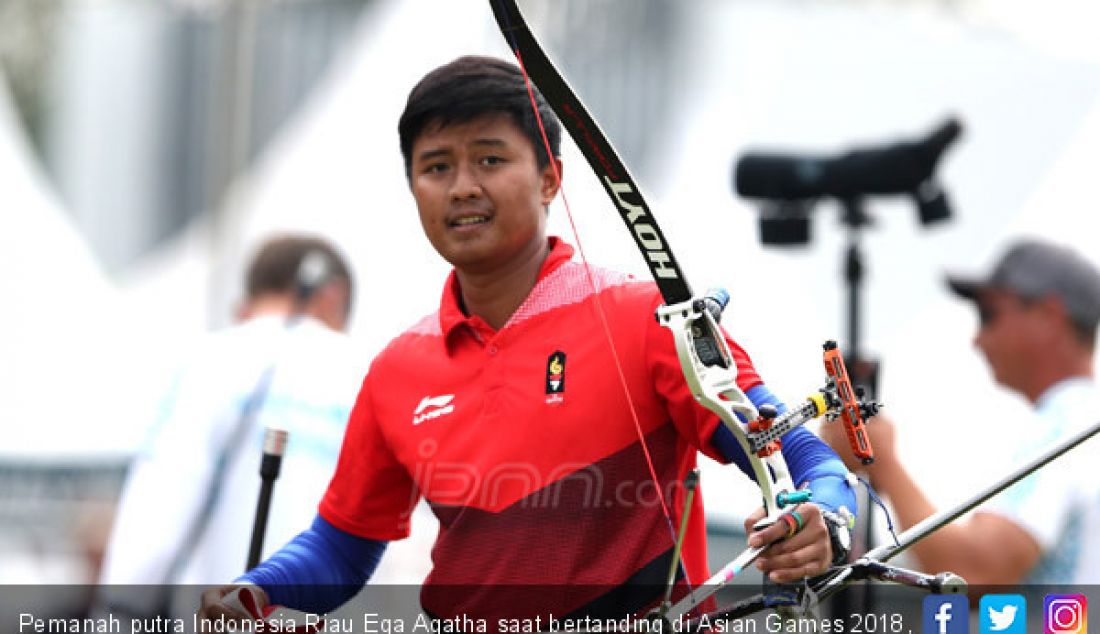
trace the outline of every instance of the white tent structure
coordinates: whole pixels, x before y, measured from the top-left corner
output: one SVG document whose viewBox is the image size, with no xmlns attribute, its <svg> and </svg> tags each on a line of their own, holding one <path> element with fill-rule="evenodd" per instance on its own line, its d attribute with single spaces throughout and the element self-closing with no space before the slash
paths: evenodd
<svg viewBox="0 0 1100 634">
<path fill-rule="evenodd" d="M 87 582 L 91 567 L 74 543 L 93 538 L 117 485 L 124 461 L 139 441 L 138 419 L 131 414 L 144 398 L 133 348 L 141 340 L 122 311 L 119 292 L 103 272 L 40 171 L 14 112 L 5 81 L 0 77 L 0 179 L 3 201 L 0 217 L 0 295 L 5 298 L 0 318 L 0 526 L 0 583 Z"/>
<path fill-rule="evenodd" d="M 95 457 L 127 454 L 136 443 L 121 425 L 131 420 L 129 412 L 142 393 L 132 381 L 135 370 L 132 352 L 140 335 L 132 330 L 133 322 L 122 312 L 119 292 L 102 270 L 39 169 L 16 117 L 4 82 L 0 80 L 0 180 L 3 184 L 3 210 L 0 217 L 0 294 L 6 301 L 0 313 L 0 408 L 0 458 L 16 456 L 40 459 Z"/>
</svg>

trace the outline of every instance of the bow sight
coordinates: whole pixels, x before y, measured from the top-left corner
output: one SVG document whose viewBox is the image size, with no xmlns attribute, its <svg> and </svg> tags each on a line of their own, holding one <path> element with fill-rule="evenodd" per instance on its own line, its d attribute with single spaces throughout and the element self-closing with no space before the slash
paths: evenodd
<svg viewBox="0 0 1100 634">
<path fill-rule="evenodd" d="M 829 340 L 823 346 L 823 360 L 828 378 L 825 386 L 810 396 L 800 405 L 792 408 L 778 418 L 771 412 L 765 412 L 761 407 L 761 417 L 749 424 L 749 440 L 751 449 L 759 455 L 764 455 L 779 449 L 779 439 L 788 432 L 814 419 L 823 416 L 829 421 L 840 420 L 844 426 L 852 451 L 865 465 L 873 463 L 873 450 L 865 429 L 865 421 L 879 411 L 880 404 L 872 400 L 863 400 L 863 389 L 853 387 L 842 356 L 835 341 Z"/>
</svg>

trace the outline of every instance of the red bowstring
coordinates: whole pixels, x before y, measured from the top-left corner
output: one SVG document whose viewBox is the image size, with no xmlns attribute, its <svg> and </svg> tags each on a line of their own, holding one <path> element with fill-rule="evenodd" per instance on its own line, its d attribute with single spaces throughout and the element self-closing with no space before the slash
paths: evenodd
<svg viewBox="0 0 1100 634">
<path fill-rule="evenodd" d="M 673 519 L 658 477 L 654 465 L 641 425 L 611 333 L 610 327 L 600 297 L 600 290 L 596 284 L 577 229 L 562 183 L 561 173 L 555 160 L 534 93 L 533 87 L 519 51 L 513 50 L 525 82 L 529 97 L 549 161 L 557 182 L 570 227 L 580 255 L 588 282 L 592 289 L 597 311 L 612 353 L 613 361 L 624 393 L 628 402 L 631 415 L 646 461 L 650 475 L 655 485 L 674 545 L 677 540 Z"/>
</svg>

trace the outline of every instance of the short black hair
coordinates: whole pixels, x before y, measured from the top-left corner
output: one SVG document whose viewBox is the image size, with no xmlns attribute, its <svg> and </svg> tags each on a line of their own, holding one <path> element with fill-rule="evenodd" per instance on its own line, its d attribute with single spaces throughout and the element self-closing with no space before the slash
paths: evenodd
<svg viewBox="0 0 1100 634">
<path fill-rule="evenodd" d="M 467 122 L 486 114 L 507 113 L 532 144 L 539 169 L 545 168 L 549 163 L 541 131 L 533 110 L 524 77 L 520 68 L 514 64 L 497 58 L 482 56 L 463 56 L 433 70 L 424 76 L 412 90 L 398 124 L 401 150 L 404 159 L 406 176 L 411 177 L 412 145 L 428 125 L 448 126 Z M 560 156 L 561 126 L 556 116 L 538 90 L 532 86 L 551 152 L 555 158 Z"/>
<path fill-rule="evenodd" d="M 269 293 L 279 294 L 293 292 L 296 288 L 298 272 L 302 261 L 308 254 L 316 252 L 323 257 L 327 265 L 329 279 L 342 281 L 347 286 L 349 311 L 352 304 L 353 290 L 352 278 L 347 263 L 334 246 L 321 238 L 297 235 L 279 235 L 264 242 L 252 259 L 247 271 L 245 281 L 246 295 L 250 300 Z"/>
</svg>

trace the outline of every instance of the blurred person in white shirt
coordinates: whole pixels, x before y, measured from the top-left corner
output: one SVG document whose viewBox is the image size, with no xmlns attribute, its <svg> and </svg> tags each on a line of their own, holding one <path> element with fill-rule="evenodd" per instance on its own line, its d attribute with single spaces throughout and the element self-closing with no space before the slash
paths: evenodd
<svg viewBox="0 0 1100 634">
<path fill-rule="evenodd" d="M 289 441 L 271 503 L 263 555 L 270 554 L 291 539 L 314 514 L 334 469 L 349 414 L 368 364 L 344 334 L 353 299 L 353 282 L 346 262 L 331 244 L 315 237 L 284 235 L 265 241 L 252 260 L 245 279 L 246 296 L 239 308 L 237 324 L 209 335 L 190 353 L 165 397 L 150 437 L 130 468 L 104 561 L 100 584 L 157 586 L 138 593 L 121 588 L 103 589 L 102 607 L 141 616 L 165 613 L 171 600 L 169 584 L 211 584 L 244 572 L 260 483 L 259 470 L 264 429 L 270 426 L 288 431 Z"/>
</svg>

